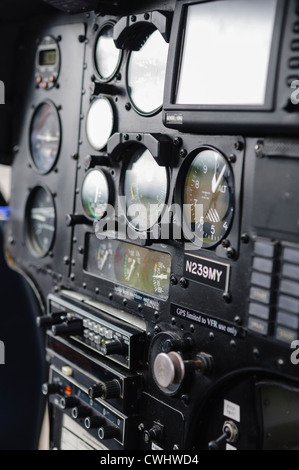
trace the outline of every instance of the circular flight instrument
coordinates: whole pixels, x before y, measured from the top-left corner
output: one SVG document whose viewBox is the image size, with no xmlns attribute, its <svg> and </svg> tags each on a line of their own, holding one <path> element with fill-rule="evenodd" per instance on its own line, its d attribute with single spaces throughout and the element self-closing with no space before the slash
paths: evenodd
<svg viewBox="0 0 299 470">
<path fill-rule="evenodd" d="M 224 156 L 219 152 L 213 149 L 206 148 L 197 152 L 190 165 L 186 174 L 183 192 L 183 204 L 184 222 L 198 241 L 202 243 L 202 247 L 207 248 L 212 247 L 219 243 L 226 235 L 230 227 L 232 221 L 234 210 L 234 184 L 233 175 L 230 166 Z"/>
<path fill-rule="evenodd" d="M 96 42 L 94 52 L 94 59 L 95 67 L 100 79 L 103 81 L 108 81 L 112 79 L 115 75 L 119 67 L 122 55 L 122 51 L 116 47 L 113 38 L 113 30 L 114 24 L 110 23 L 106 23 L 101 29 Z"/>
<path fill-rule="evenodd" d="M 81 191 L 81 199 L 83 208 L 87 216 L 96 219 L 102 218 L 105 213 L 109 202 L 111 198 L 111 188 L 108 180 L 106 175 L 103 170 L 97 169 L 91 169 L 86 175 L 83 181 Z"/>
<path fill-rule="evenodd" d="M 37 170 L 44 174 L 49 172 L 55 164 L 59 154 L 61 142 L 61 126 L 58 112 L 54 104 L 49 101 L 45 101 L 37 107 L 32 118 L 30 129 L 30 150 L 32 159 Z"/>
<path fill-rule="evenodd" d="M 160 110 L 163 102 L 164 85 L 168 50 L 168 45 L 163 38 L 159 31 L 155 30 L 147 39 L 139 51 L 132 51 L 128 59 L 127 76 L 127 86 L 130 99 L 136 111 L 143 115 L 151 115 Z"/>
<path fill-rule="evenodd" d="M 37 186 L 32 191 L 28 199 L 26 210 L 26 218 L 27 240 L 31 249 L 35 256 L 43 257 L 50 251 L 54 241 L 56 226 L 56 214 L 53 197 L 49 190 L 45 187 Z"/>
<path fill-rule="evenodd" d="M 112 133 L 114 125 L 114 115 L 112 106 L 109 100 L 105 97 L 100 97 L 93 101 L 88 111 L 86 122 L 86 132 L 88 140 L 91 146 L 96 150 L 102 150 L 106 145 Z"/>
<path fill-rule="evenodd" d="M 135 151 L 131 158 L 125 172 L 123 186 L 124 194 L 126 201 L 127 219 L 132 227 L 138 231 L 145 231 L 149 229 L 158 222 L 160 216 L 164 208 L 166 202 L 168 191 L 168 176 L 166 168 L 158 164 L 148 149 L 141 147 Z"/>
</svg>

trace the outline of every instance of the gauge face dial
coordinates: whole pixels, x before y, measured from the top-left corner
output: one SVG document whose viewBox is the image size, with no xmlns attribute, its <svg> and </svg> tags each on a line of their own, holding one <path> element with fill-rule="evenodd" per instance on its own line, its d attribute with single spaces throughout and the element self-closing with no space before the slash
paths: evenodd
<svg viewBox="0 0 299 470">
<path fill-rule="evenodd" d="M 217 151 L 210 149 L 204 149 L 198 153 L 191 163 L 186 175 L 183 193 L 184 213 L 184 221 L 197 240 L 202 242 L 202 247 L 206 248 L 215 246 L 224 238 L 228 231 L 233 217 L 234 209 L 234 184 L 232 171 L 225 157 Z M 200 206 L 203 208 L 201 213 Z"/>
<path fill-rule="evenodd" d="M 51 102 L 44 102 L 38 106 L 33 116 L 30 131 L 30 147 L 32 159 L 37 169 L 42 173 L 46 173 L 50 171 L 54 165 L 57 159 L 59 153 L 61 141 L 61 129 L 59 116 L 56 108 Z"/>
<path fill-rule="evenodd" d="M 81 195 L 81 199 L 83 208 L 87 216 L 97 219 L 103 217 L 108 205 L 110 196 L 109 191 L 109 186 L 108 182 L 107 177 L 103 171 L 99 169 L 93 169 L 87 173 L 84 179 L 82 184 Z"/>
<path fill-rule="evenodd" d="M 164 299 L 168 297 L 171 266 L 171 258 L 169 254 L 150 250 L 124 242 L 119 244 L 115 252 L 114 258 L 115 280 L 123 284 Z"/>
<path fill-rule="evenodd" d="M 159 110 L 163 102 L 163 97 L 165 76 L 168 51 L 168 45 L 158 30 L 155 30 L 148 38 L 139 51 L 132 51 L 129 58 L 127 73 L 127 85 L 130 98 L 135 109 L 142 114 L 151 114 Z"/>
<path fill-rule="evenodd" d="M 101 97 L 92 102 L 87 115 L 86 124 L 86 133 L 88 140 L 90 144 L 94 149 L 99 150 L 103 149 L 106 145 L 112 133 L 114 125 L 114 117 L 112 105 L 108 99 L 104 97 Z"/>
<path fill-rule="evenodd" d="M 133 155 L 126 170 L 124 178 L 124 192 L 127 208 L 127 218 L 132 227 L 139 231 L 145 231 L 152 227 L 158 220 L 163 210 L 166 201 L 168 190 L 168 178 L 166 168 L 158 165 L 156 161 L 148 149 L 140 148 Z"/>
<path fill-rule="evenodd" d="M 171 269 L 171 257 L 169 253 L 152 250 L 147 248 L 134 245 L 130 243 L 113 239 L 109 240 L 99 240 L 92 234 L 88 235 L 87 242 L 86 272 L 102 279 L 108 280 L 118 285 L 121 284 L 129 287 L 133 289 L 165 300 L 168 298 L 169 292 Z"/>
<path fill-rule="evenodd" d="M 121 50 L 116 47 L 113 38 L 113 24 L 107 24 L 101 30 L 95 45 L 94 56 L 96 69 L 100 77 L 103 81 L 107 81 L 112 78 L 115 74 L 118 68 L 121 58 Z"/>
<path fill-rule="evenodd" d="M 35 255 L 40 256 L 45 256 L 51 248 L 55 237 L 56 215 L 53 198 L 49 190 L 43 187 L 36 187 L 29 196 L 26 213 L 27 215 L 27 234 L 29 243 Z"/>
</svg>

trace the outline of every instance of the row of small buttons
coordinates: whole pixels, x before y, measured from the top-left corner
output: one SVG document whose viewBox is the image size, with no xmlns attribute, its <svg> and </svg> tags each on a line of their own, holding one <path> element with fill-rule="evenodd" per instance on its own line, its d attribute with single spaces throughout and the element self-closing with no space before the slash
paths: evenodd
<svg viewBox="0 0 299 470">
<path fill-rule="evenodd" d="M 99 335 L 104 338 L 108 339 L 112 339 L 113 335 L 113 331 L 104 326 L 97 322 L 92 321 L 88 319 L 84 319 L 83 322 L 84 331 L 84 335 L 86 338 L 89 334 L 90 335 L 90 339 L 94 337 L 95 336 Z"/>
<path fill-rule="evenodd" d="M 252 331 L 266 335 L 268 334 L 272 308 L 271 304 L 272 300 L 271 296 L 272 290 L 274 263 L 276 245 L 270 242 L 262 240 L 256 240 L 254 247 L 254 254 L 252 266 L 251 283 L 250 292 L 249 307 L 248 328 Z"/>
<path fill-rule="evenodd" d="M 284 246 L 282 250 L 281 263 L 281 273 L 278 291 L 277 311 L 276 322 L 276 338 L 282 341 L 289 343 L 298 338 L 299 320 L 299 249 L 287 246 Z"/>
<path fill-rule="evenodd" d="M 291 57 L 289 60 L 289 64 L 288 64 L 290 69 L 295 70 L 299 68 L 299 57 L 295 56 L 297 57 Z M 299 50 L 299 39 L 295 37 L 291 42 L 290 48 L 292 52 L 298 52 Z M 294 34 L 299 34 L 299 22 L 297 18 L 296 20 L 293 24 L 293 28 L 292 29 Z M 293 81 L 298 80 L 299 80 L 299 76 L 289 76 L 287 79 L 287 86 L 290 87 Z M 298 17 L 299 15 L 299 6 L 297 3 L 295 9 L 295 13 Z"/>
<path fill-rule="evenodd" d="M 249 298 L 248 323 L 249 330 L 264 335 L 274 334 L 277 340 L 289 343 L 298 338 L 299 334 L 299 248 L 285 245 L 281 247 L 280 259 L 278 256 L 278 244 L 265 240 L 258 240 L 255 243 L 252 267 L 251 282 Z M 269 331 L 269 326 L 274 324 L 274 331 Z"/>
</svg>

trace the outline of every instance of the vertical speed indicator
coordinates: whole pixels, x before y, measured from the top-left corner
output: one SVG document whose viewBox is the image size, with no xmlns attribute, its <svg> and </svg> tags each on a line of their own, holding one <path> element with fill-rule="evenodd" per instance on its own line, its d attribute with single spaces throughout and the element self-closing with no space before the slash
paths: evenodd
<svg viewBox="0 0 299 470">
<path fill-rule="evenodd" d="M 231 168 L 225 157 L 219 152 L 213 149 L 204 148 L 198 151 L 188 168 L 185 178 L 183 193 L 183 205 L 184 221 L 191 233 L 202 243 L 202 247 L 209 248 L 218 244 L 226 235 L 229 230 L 232 220 L 234 212 L 234 180 Z"/>
</svg>

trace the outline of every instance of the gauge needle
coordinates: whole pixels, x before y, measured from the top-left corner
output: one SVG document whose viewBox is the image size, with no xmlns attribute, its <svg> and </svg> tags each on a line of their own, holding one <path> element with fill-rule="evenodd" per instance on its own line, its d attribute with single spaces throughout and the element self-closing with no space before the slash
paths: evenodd
<svg viewBox="0 0 299 470">
<path fill-rule="evenodd" d="M 105 264 L 109 254 L 108 250 L 106 250 L 101 263 L 100 266 L 100 270 L 102 270 Z"/>
<path fill-rule="evenodd" d="M 224 165 L 218 178 L 217 180 L 216 178 L 216 174 L 213 175 L 212 184 L 212 193 L 215 193 L 217 190 L 220 183 L 222 179 L 226 169 L 226 165 Z"/>
<path fill-rule="evenodd" d="M 131 265 L 130 270 L 129 272 L 126 280 L 129 281 L 135 266 L 136 262 L 136 260 L 134 259 Z"/>
<path fill-rule="evenodd" d="M 52 141 L 54 142 L 58 141 L 58 137 L 54 136 L 39 134 L 37 136 L 36 134 L 36 138 L 39 140 L 42 140 L 47 142 L 51 142 Z"/>
<path fill-rule="evenodd" d="M 155 278 L 163 280 L 163 279 L 167 279 L 169 277 L 165 274 L 160 274 L 158 275 L 153 275 L 152 278 Z"/>
</svg>

